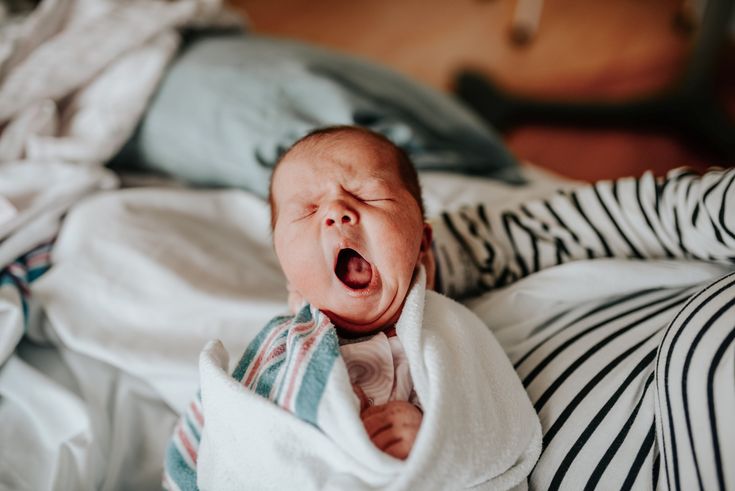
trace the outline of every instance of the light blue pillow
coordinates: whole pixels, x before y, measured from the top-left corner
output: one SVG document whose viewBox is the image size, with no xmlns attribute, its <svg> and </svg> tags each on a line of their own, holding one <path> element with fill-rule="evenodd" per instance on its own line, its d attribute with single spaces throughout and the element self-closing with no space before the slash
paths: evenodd
<svg viewBox="0 0 735 491">
<path fill-rule="evenodd" d="M 297 139 L 316 127 L 338 124 L 356 124 L 378 131 L 406 150 L 419 170 L 443 170 L 490 177 L 514 183 L 523 183 L 515 160 L 492 129 L 451 97 L 374 64 L 305 44 L 240 33 L 197 36 L 187 43 L 170 67 L 136 133 L 113 162 L 116 167 L 134 166 L 175 176 L 193 184 L 238 187 L 266 196 L 272 167 L 279 155 Z"/>
</svg>

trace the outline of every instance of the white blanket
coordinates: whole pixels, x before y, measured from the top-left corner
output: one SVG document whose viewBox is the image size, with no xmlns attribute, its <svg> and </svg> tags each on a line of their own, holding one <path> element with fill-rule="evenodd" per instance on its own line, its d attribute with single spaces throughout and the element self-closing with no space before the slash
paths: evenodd
<svg viewBox="0 0 735 491">
<path fill-rule="evenodd" d="M 221 10 L 221 0 L 182 0 L 171 2 L 156 0 L 45 0 L 22 21 L 0 25 L 0 244 L 0 268 L 42 241 L 47 241 L 56 234 L 60 215 L 85 194 L 117 185 L 114 176 L 100 167 L 120 149 L 132 133 L 179 43 L 177 27 L 196 22 L 216 24 L 235 21 Z"/>
<path fill-rule="evenodd" d="M 359 418 L 359 403 L 352 390 L 347 370 L 341 357 L 334 364 L 318 407 L 317 424 L 321 431 L 245 388 L 229 375 L 227 352 L 219 341 L 209 344 L 200 357 L 200 384 L 205 424 L 200 447 L 197 467 L 201 489 L 344 489 L 496 489 L 525 488 L 525 480 L 539 456 L 541 448 L 541 426 L 520 381 L 503 350 L 480 319 L 462 305 L 425 288 L 425 276 L 423 270 L 408 297 L 397 326 L 397 335 L 403 344 L 424 416 L 414 447 L 406 461 L 397 460 L 378 450 L 370 441 Z"/>
</svg>

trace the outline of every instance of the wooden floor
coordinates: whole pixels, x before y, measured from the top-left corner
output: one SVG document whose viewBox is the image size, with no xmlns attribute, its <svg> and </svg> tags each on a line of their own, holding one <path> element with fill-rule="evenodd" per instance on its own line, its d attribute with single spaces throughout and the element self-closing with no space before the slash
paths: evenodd
<svg viewBox="0 0 735 491">
<path fill-rule="evenodd" d="M 566 98 L 599 98 L 621 100 L 665 88 L 675 80 L 686 62 L 693 37 L 675 26 L 674 18 L 682 0 L 548 0 L 544 2 L 537 31 L 531 41 L 523 45 L 514 44 L 510 38 L 516 0 L 232 0 L 233 5 L 248 15 L 254 32 L 303 40 L 378 61 L 441 90 L 452 91 L 455 74 L 468 67 L 481 71 L 507 90 L 519 94 Z M 638 174 L 649 168 L 660 174 L 671 168 L 684 164 L 700 166 L 708 162 L 708 156 L 670 135 L 543 126 L 514 128 L 503 137 L 517 156 L 571 177 L 588 180 Z M 735 87 L 725 87 L 724 96 L 729 106 L 735 106 Z"/>
</svg>

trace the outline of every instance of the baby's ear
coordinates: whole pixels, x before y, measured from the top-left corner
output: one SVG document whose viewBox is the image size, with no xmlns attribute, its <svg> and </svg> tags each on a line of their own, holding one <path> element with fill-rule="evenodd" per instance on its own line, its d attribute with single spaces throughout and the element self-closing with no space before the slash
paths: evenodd
<svg viewBox="0 0 735 491">
<path fill-rule="evenodd" d="M 430 224 L 424 222 L 419 258 L 419 263 L 423 265 L 425 269 L 427 278 L 427 288 L 432 290 L 435 289 L 435 283 L 436 265 L 432 247 L 433 231 Z"/>
<path fill-rule="evenodd" d="M 420 248 L 421 252 L 425 253 L 431 249 L 433 238 L 433 230 L 431 226 L 428 222 L 424 222 L 423 226 L 422 235 L 421 247 Z"/>
</svg>

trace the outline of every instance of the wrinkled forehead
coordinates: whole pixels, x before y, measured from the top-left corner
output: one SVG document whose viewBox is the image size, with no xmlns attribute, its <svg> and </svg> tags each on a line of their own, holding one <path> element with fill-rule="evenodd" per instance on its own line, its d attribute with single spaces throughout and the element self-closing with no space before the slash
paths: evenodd
<svg viewBox="0 0 735 491">
<path fill-rule="evenodd" d="M 272 200 L 276 199 L 278 195 L 296 187 L 302 189 L 306 186 L 316 185 L 325 181 L 345 183 L 364 180 L 380 180 L 397 184 L 401 182 L 397 153 L 391 146 L 368 135 L 341 135 L 337 138 L 323 138 L 319 140 L 305 142 L 291 149 L 278 165 L 273 175 Z"/>
</svg>

